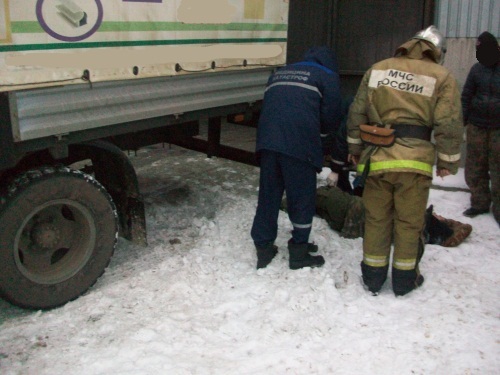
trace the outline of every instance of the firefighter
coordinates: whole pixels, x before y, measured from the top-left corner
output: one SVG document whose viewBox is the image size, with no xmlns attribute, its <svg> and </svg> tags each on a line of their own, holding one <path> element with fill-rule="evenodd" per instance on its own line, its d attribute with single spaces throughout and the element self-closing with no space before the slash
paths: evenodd
<svg viewBox="0 0 500 375">
<path fill-rule="evenodd" d="M 349 113 L 348 128 L 349 160 L 357 165 L 357 171 L 364 186 L 363 199 L 365 210 L 365 232 L 363 242 L 363 258 L 361 265 L 363 281 L 369 291 L 376 295 L 386 280 L 389 268 L 391 244 L 394 240 L 394 250 L 392 262 L 392 286 L 396 296 L 404 295 L 421 285 L 425 281 L 418 268 L 424 249 L 422 234 L 434 163 L 437 155 L 436 175 L 442 177 L 456 173 L 459 166 L 461 141 L 463 136 L 463 127 L 460 94 L 456 80 L 448 70 L 441 65 L 446 51 L 446 40 L 435 26 L 430 26 L 417 34 L 398 48 L 394 57 L 376 63 L 365 73 Z M 361 140 L 365 124 L 394 130 L 394 143 L 379 142 L 368 145 Z M 435 145 L 431 141 L 431 131 L 434 132 Z"/>
<path fill-rule="evenodd" d="M 306 53 L 303 61 L 278 69 L 268 80 L 257 130 L 256 152 L 260 168 L 260 177 L 258 203 L 251 231 L 251 235 L 257 251 L 257 268 L 264 268 L 269 264 L 277 253 L 277 247 L 273 244 L 277 236 L 279 210 L 282 197 L 285 190 L 289 205 L 289 217 L 293 225 L 292 237 L 288 242 L 290 270 L 306 267 L 321 267 L 324 263 L 324 257 L 309 254 L 318 250 L 317 246 L 308 242 L 315 210 L 316 176 L 322 169 L 324 155 L 331 153 L 326 141 L 333 138 L 333 134 L 339 126 L 341 118 L 341 102 L 339 78 L 336 58 L 333 52 L 326 47 L 313 47 Z"/>
</svg>

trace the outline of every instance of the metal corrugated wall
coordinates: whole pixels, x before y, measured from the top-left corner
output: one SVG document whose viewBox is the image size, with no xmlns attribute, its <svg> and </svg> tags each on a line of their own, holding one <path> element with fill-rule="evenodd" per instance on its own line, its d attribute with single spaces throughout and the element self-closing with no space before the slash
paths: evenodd
<svg viewBox="0 0 500 375">
<path fill-rule="evenodd" d="M 457 80 L 461 91 L 471 67 L 477 62 L 475 51 L 476 38 L 484 31 L 488 31 L 498 38 L 500 37 L 500 0 L 436 0 L 435 7 L 435 23 L 447 38 L 447 52 L 444 63 L 444 66 L 448 68 Z M 462 149 L 462 159 L 461 166 L 464 163 L 466 151 L 464 141 Z"/>
<path fill-rule="evenodd" d="M 362 73 L 374 62 L 392 54 L 396 46 L 421 28 L 435 23 L 448 39 L 448 52 L 444 64 L 455 76 L 461 87 L 464 83 L 471 66 L 476 62 L 475 49 L 476 38 L 482 32 L 487 30 L 499 38 L 500 30 L 500 0 L 348 0 L 325 0 L 321 1 L 301 0 L 290 0 L 288 62 L 298 61 L 309 46 L 319 44 L 330 45 L 337 53 L 345 91 L 349 95 L 356 90 Z M 362 24 L 358 20 L 363 19 Z"/>
<path fill-rule="evenodd" d="M 444 64 L 454 75 L 461 88 L 465 82 L 468 73 L 473 64 L 477 62 L 475 54 L 475 48 L 476 38 L 484 31 L 489 31 L 498 38 L 500 35 L 500 0 L 436 0 L 435 7 L 435 23 L 447 38 L 448 50 Z"/>
<path fill-rule="evenodd" d="M 500 35 L 500 0 L 436 0 L 436 11 L 435 15 L 437 25 L 442 32 L 449 38 L 475 38 L 483 31 L 489 31 L 498 38 Z"/>
</svg>

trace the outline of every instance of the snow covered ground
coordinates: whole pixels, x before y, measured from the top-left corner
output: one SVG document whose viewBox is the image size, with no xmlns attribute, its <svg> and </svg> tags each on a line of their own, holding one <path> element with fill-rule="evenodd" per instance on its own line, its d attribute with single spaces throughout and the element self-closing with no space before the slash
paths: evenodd
<svg viewBox="0 0 500 375">
<path fill-rule="evenodd" d="M 146 204 L 149 245 L 146 249 L 120 239 L 112 262 L 104 275 L 88 293 L 60 308 L 45 312 L 21 310 L 0 300 L 0 374 L 174 374 L 399 374 L 500 374 L 499 229 L 491 214 L 470 219 L 460 215 L 469 205 L 469 193 L 432 188 L 430 200 L 438 214 L 472 224 L 474 228 L 470 237 L 456 249 L 429 245 L 420 266 L 426 281 L 421 288 L 403 297 L 394 297 L 389 279 L 379 296 L 374 297 L 364 290 L 360 282 L 361 239 L 350 240 L 341 238 L 321 219 L 315 217 L 311 239 L 318 243 L 327 263 L 322 268 L 289 270 L 286 246 L 291 226 L 285 213 L 280 214 L 279 254 L 266 269 L 255 270 L 256 257 L 249 233 L 257 201 L 258 169 L 174 147 L 170 149 L 146 148 L 131 156 L 136 164 Z M 462 169 L 458 175 L 433 182 L 439 186 L 465 188 Z"/>
</svg>

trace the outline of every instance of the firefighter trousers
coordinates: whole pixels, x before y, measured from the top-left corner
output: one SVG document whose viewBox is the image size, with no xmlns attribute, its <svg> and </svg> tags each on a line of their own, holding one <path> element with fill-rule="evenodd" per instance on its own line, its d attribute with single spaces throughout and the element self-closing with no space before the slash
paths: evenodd
<svg viewBox="0 0 500 375">
<path fill-rule="evenodd" d="M 423 253 L 422 233 L 425 219 L 425 214 L 432 178 L 421 174 L 408 172 L 391 172 L 367 177 L 363 194 L 363 201 L 365 208 L 365 230 L 363 244 L 363 262 L 367 265 L 374 267 L 384 267 L 389 264 L 390 258 L 391 244 L 394 243 L 394 251 L 392 265 L 395 269 L 406 270 L 412 270 L 417 269 L 418 263 Z"/>
</svg>

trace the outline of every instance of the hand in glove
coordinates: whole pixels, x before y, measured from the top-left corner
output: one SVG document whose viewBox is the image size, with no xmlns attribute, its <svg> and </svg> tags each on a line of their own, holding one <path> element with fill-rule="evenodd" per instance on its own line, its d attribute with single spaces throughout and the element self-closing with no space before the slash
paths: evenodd
<svg viewBox="0 0 500 375">
<path fill-rule="evenodd" d="M 327 180 L 327 185 L 332 187 L 337 186 L 339 176 L 338 173 L 332 172 L 327 176 L 326 182 Z"/>
</svg>

